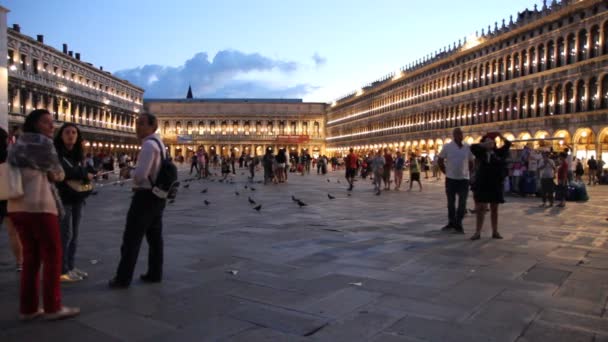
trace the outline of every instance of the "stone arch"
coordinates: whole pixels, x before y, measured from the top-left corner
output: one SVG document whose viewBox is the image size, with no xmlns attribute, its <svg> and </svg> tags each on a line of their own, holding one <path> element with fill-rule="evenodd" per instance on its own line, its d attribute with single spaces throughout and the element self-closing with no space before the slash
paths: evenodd
<svg viewBox="0 0 608 342">
<path fill-rule="evenodd" d="M 552 146 L 554 151 L 563 151 L 563 149 L 567 146 L 571 146 L 571 136 L 570 132 L 564 129 L 561 129 L 554 132 L 552 137 L 555 138 L 559 138 L 559 140 L 553 140 L 552 142 Z"/>
<path fill-rule="evenodd" d="M 524 131 L 517 134 L 515 141 L 516 140 L 520 140 L 518 141 L 513 143 L 514 147 L 518 149 L 522 149 L 529 144 L 532 145 L 531 142 L 525 140 L 528 140 L 532 138 L 532 136 L 528 131 Z"/>
<path fill-rule="evenodd" d="M 604 162 L 608 161 L 608 127 L 605 127 L 599 132 L 598 137 L 597 144 L 597 148 L 599 155 L 602 159 Z M 604 168 L 608 168 L 608 165 L 605 165 Z"/>
<path fill-rule="evenodd" d="M 585 127 L 577 129 L 573 136 L 572 143 L 576 154 L 576 158 L 583 159 L 587 159 L 592 155 L 596 155 L 595 145 L 596 141 L 595 134 L 591 128 Z"/>
</svg>

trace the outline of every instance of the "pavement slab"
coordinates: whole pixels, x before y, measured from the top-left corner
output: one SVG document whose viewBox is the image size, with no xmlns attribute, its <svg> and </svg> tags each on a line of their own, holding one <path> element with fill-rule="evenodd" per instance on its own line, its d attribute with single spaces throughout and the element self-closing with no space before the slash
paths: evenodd
<svg viewBox="0 0 608 342">
<path fill-rule="evenodd" d="M 26 324 L 18 320 L 19 274 L 15 272 L 6 234 L 0 236 L 0 342 L 49 340 L 70 341 L 433 341 L 608 341 L 608 224 L 605 220 L 608 186 L 588 187 L 589 202 L 570 203 L 563 209 L 539 209 L 537 198 L 506 195 L 506 203 L 500 206 L 499 228 L 504 240 L 492 240 L 487 226 L 480 241 L 467 240 L 476 222 L 472 214 L 464 216 L 465 235 L 441 233 L 446 218 L 444 182 L 424 180 L 424 192 L 386 191 L 375 197 L 369 180 L 358 180 L 352 193 L 345 190 L 342 170 L 323 175 L 290 176 L 287 184 L 273 185 L 252 184 L 238 171 L 231 184 L 207 180 L 193 180 L 165 210 L 163 229 L 166 250 L 162 284 L 144 284 L 137 278 L 147 268 L 147 244 L 143 243 L 131 288 L 119 291 L 108 290 L 107 283 L 116 270 L 131 191 L 126 187 L 97 185 L 99 194 L 88 199 L 81 224 L 76 265 L 91 275 L 85 281 L 62 285 L 63 303 L 80 307 L 83 313 L 75 319 L 51 323 L 37 321 Z M 261 212 L 252 209 L 247 196 L 262 204 Z M 301 209 L 290 198 L 294 195 L 309 204 Z M 188 178 L 183 168 L 179 170 L 181 179 Z M 336 199 L 327 199 L 330 192 Z"/>
</svg>

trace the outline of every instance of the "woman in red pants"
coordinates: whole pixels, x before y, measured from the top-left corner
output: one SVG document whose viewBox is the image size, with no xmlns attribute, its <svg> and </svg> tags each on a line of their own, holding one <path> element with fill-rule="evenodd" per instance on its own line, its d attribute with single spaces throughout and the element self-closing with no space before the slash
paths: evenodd
<svg viewBox="0 0 608 342">
<path fill-rule="evenodd" d="M 27 117 L 23 127 L 23 134 L 9 151 L 8 160 L 10 165 L 19 169 L 21 173 L 24 195 L 14 199 L 9 199 L 7 207 L 8 215 L 18 231 L 23 247 L 23 270 L 21 274 L 20 297 L 20 319 L 30 320 L 42 315 L 49 320 L 61 319 L 76 316 L 79 312 L 78 308 L 65 307 L 61 305 L 60 278 L 62 259 L 62 251 L 59 227 L 59 218 L 62 213 L 61 203 L 53 183 L 64 179 L 64 173 L 53 144 L 52 138 L 54 129 L 52 116 L 46 109 L 33 110 Z M 43 268 L 43 309 L 39 308 L 39 284 L 38 275 L 41 264 Z"/>
</svg>

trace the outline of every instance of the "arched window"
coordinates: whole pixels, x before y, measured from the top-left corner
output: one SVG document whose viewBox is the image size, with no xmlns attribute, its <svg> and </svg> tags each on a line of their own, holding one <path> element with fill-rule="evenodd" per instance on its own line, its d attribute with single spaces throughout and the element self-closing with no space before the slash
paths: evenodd
<svg viewBox="0 0 608 342">
<path fill-rule="evenodd" d="M 605 38 L 608 37 L 608 21 L 607 21 L 603 24 L 602 31 L 604 39 L 602 50 L 603 55 L 604 54 L 608 53 L 608 39 Z"/>
<path fill-rule="evenodd" d="M 193 125 L 191 121 L 188 121 L 186 125 L 186 130 L 188 134 L 191 134 L 193 129 Z"/>
<path fill-rule="evenodd" d="M 176 125 L 176 132 L 177 134 L 181 134 L 182 132 L 181 122 L 179 121 L 177 121 L 175 127 Z"/>
<path fill-rule="evenodd" d="M 567 42 L 566 52 L 567 56 L 567 64 L 571 64 L 575 62 L 576 50 L 575 52 L 576 40 L 575 36 L 572 32 L 568 35 Z"/>
<path fill-rule="evenodd" d="M 556 86 L 555 91 L 555 103 L 554 108 L 555 106 L 554 114 L 561 114 L 563 113 L 562 106 L 564 105 L 563 92 L 563 88 L 561 84 L 560 84 Z"/>
<path fill-rule="evenodd" d="M 529 68 L 528 55 L 527 50 L 522 50 L 521 53 L 521 63 L 523 67 L 521 68 L 520 75 L 524 76 L 528 74 L 529 72 L 528 66 Z"/>
<path fill-rule="evenodd" d="M 566 56 L 567 52 L 566 51 L 566 47 L 564 39 L 560 37 L 557 41 L 557 47 L 558 53 L 557 66 L 559 67 L 566 64 Z"/>
<path fill-rule="evenodd" d="M 545 109 L 544 116 L 553 115 L 554 111 L 555 102 L 554 101 L 554 92 L 553 88 L 549 86 L 545 90 Z"/>
<path fill-rule="evenodd" d="M 169 131 L 170 125 L 168 121 L 165 121 L 163 127 L 163 134 L 167 134 Z"/>
<path fill-rule="evenodd" d="M 546 62 L 547 64 L 545 53 L 545 48 L 542 44 L 538 46 L 538 56 L 537 58 L 538 62 L 537 71 L 542 71 L 546 70 Z"/>
<path fill-rule="evenodd" d="M 200 134 L 204 134 L 204 123 L 203 121 L 199 121 L 198 126 L 198 133 Z"/>
<path fill-rule="evenodd" d="M 505 59 L 505 71 L 506 69 L 505 76 L 504 80 L 508 80 L 512 78 L 512 71 L 513 73 L 512 64 L 512 59 L 510 55 L 507 55 Z"/>
<path fill-rule="evenodd" d="M 602 96 L 598 94 L 598 89 L 599 87 L 598 83 L 598 79 L 594 76 L 589 82 L 589 92 L 588 92 L 590 99 L 590 110 L 594 110 L 599 109 L 601 105 L 600 103 L 601 101 L 600 96 Z"/>
<path fill-rule="evenodd" d="M 532 117 L 533 115 L 534 95 L 534 94 L 533 90 L 529 90 L 527 93 L 526 102 L 526 108 L 525 113 L 523 116 L 519 116 L 523 118 Z"/>
<path fill-rule="evenodd" d="M 537 71 L 537 67 L 538 63 L 537 59 L 538 56 L 534 47 L 532 47 L 531 49 L 530 47 L 529 57 L 528 70 L 528 74 L 531 74 Z"/>
<path fill-rule="evenodd" d="M 586 107 L 585 90 L 585 84 L 583 80 L 579 80 L 577 83 L 577 93 L 576 106 L 575 111 L 578 112 L 586 111 Z"/>
<path fill-rule="evenodd" d="M 520 75 L 520 57 L 519 53 L 515 53 L 513 59 L 513 69 L 512 73 L 513 77 L 519 77 Z"/>
<path fill-rule="evenodd" d="M 590 54 L 591 58 L 599 56 L 600 40 L 600 33 L 599 26 L 596 25 L 591 28 L 591 49 Z"/>
<path fill-rule="evenodd" d="M 496 82 L 497 80 L 498 72 L 498 68 L 496 60 L 494 60 L 493 62 L 492 60 L 492 64 L 491 73 L 492 71 L 491 79 L 490 83 L 492 84 Z"/>
<path fill-rule="evenodd" d="M 602 79 L 601 86 L 601 93 L 600 93 L 602 97 L 601 100 L 601 109 L 605 109 L 608 108 L 608 75 L 604 75 Z"/>
<path fill-rule="evenodd" d="M 536 94 L 534 109 L 535 113 L 535 116 L 538 117 L 542 116 L 544 112 L 545 104 L 544 94 L 542 89 L 537 89 Z"/>
<path fill-rule="evenodd" d="M 501 57 L 498 61 L 498 82 L 500 82 L 504 80 L 505 78 L 505 66 L 502 58 Z"/>
<path fill-rule="evenodd" d="M 547 69 L 550 69 L 555 67 L 555 45 L 553 41 L 552 40 L 547 43 L 547 50 L 548 54 L 547 59 L 548 57 L 547 64 Z"/>
<path fill-rule="evenodd" d="M 586 29 L 584 29 L 580 31 L 579 30 L 578 39 L 577 53 L 578 52 L 577 60 L 580 61 L 584 60 L 586 57 L 587 49 L 589 48 L 587 45 L 588 37 L 588 33 Z"/>
<path fill-rule="evenodd" d="M 566 84 L 566 96 L 565 100 L 566 104 L 565 109 L 565 113 L 570 113 L 574 112 L 574 108 L 576 99 L 574 97 L 574 89 L 573 84 L 570 82 Z"/>
</svg>

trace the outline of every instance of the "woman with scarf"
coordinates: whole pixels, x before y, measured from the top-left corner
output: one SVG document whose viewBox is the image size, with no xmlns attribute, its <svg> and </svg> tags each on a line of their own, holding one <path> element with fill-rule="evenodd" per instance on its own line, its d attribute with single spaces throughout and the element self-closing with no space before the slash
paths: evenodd
<svg viewBox="0 0 608 342">
<path fill-rule="evenodd" d="M 65 123 L 59 130 L 54 140 L 54 144 L 66 178 L 63 181 L 56 184 L 64 208 L 65 214 L 61 220 L 60 225 L 63 255 L 62 267 L 60 279 L 61 282 L 73 282 L 81 280 L 89 276 L 87 273 L 79 269 L 74 266 L 75 257 L 79 228 L 84 201 L 89 192 L 79 192 L 69 186 L 67 181 L 76 181 L 76 183 L 89 183 L 94 177 L 93 170 L 91 170 L 83 164 L 84 156 L 82 145 L 83 141 L 80 131 L 76 125 L 72 123 Z"/>
<path fill-rule="evenodd" d="M 60 236 L 59 219 L 63 214 L 63 209 L 54 183 L 63 180 L 64 173 L 52 140 L 54 128 L 52 115 L 46 109 L 33 110 L 26 118 L 23 127 L 23 133 L 9 151 L 8 160 L 11 166 L 20 169 L 24 195 L 18 198 L 9 200 L 7 207 L 9 216 L 18 231 L 23 247 L 23 268 L 20 285 L 20 319 L 30 320 L 42 315 L 49 320 L 55 320 L 76 316 L 79 312 L 78 308 L 65 307 L 61 305 L 60 278 L 62 252 Z M 43 295 L 43 309 L 39 309 L 39 286 L 38 275 L 41 265 L 43 269 L 42 291 Z"/>
<path fill-rule="evenodd" d="M 476 231 L 470 240 L 479 240 L 484 220 L 487 204 L 490 204 L 492 232 L 492 238 L 497 239 L 503 239 L 498 230 L 498 205 L 504 202 L 504 180 L 507 175 L 507 160 L 511 143 L 500 134 L 492 132 L 483 136 L 480 143 L 471 146 L 471 151 L 474 155 L 478 163 L 478 166 L 475 177 L 474 198 L 476 205 Z M 499 148 L 496 147 L 496 137 L 500 138 L 503 142 L 503 146 Z"/>
</svg>

